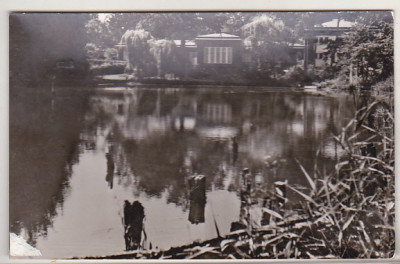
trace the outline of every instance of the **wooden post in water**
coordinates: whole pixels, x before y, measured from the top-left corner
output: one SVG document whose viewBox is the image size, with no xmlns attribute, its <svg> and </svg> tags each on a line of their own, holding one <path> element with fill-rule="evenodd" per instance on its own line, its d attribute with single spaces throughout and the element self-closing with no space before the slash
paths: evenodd
<svg viewBox="0 0 400 264">
<path fill-rule="evenodd" d="M 204 175 L 194 175 L 189 178 L 189 186 L 190 190 L 189 195 L 190 204 L 189 213 L 189 221 L 196 224 L 200 223 L 204 223 L 205 219 L 204 212 L 205 211 L 206 197 L 205 189 L 206 185 L 206 179 Z"/>
</svg>

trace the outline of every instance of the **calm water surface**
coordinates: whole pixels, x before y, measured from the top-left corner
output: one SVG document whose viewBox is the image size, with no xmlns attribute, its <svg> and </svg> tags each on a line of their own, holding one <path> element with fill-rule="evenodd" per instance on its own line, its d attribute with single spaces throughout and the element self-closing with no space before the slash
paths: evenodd
<svg viewBox="0 0 400 264">
<path fill-rule="evenodd" d="M 216 224 L 222 236 L 230 232 L 231 223 L 241 219 L 240 184 L 240 173 L 243 168 L 248 167 L 258 183 L 268 188 L 275 180 L 287 180 L 291 184 L 307 185 L 295 160 L 296 158 L 310 171 L 316 163 L 329 171 L 338 153 L 330 136 L 338 132 L 352 117 L 354 110 L 351 96 L 325 97 L 292 90 L 288 91 L 248 88 L 235 89 L 227 88 L 166 89 L 112 88 L 101 89 L 87 99 L 75 94 L 59 93 L 54 98 L 22 97 L 11 99 L 10 118 L 10 219 L 11 231 L 21 235 L 40 250 L 45 258 L 79 257 L 120 253 L 124 250 L 123 201 L 141 201 L 145 211 L 144 225 L 147 236 L 144 246 L 165 249 L 217 237 Z M 197 203 L 189 200 L 190 193 L 188 179 L 192 174 L 201 174 L 206 176 L 206 203 Z M 255 217 L 253 225 L 260 224 Z"/>
</svg>

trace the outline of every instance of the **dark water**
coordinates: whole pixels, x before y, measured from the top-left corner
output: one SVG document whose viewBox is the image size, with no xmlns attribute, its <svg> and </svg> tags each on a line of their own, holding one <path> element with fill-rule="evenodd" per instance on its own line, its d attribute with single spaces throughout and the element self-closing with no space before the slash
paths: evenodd
<svg viewBox="0 0 400 264">
<path fill-rule="evenodd" d="M 330 136 L 337 133 L 353 116 L 354 108 L 351 97 L 346 95 L 331 97 L 314 95 L 300 91 L 246 88 L 228 88 L 166 89 L 142 89 L 112 88 L 99 90 L 87 99 L 79 93 L 59 92 L 53 97 L 13 96 L 10 102 L 10 231 L 21 235 L 40 250 L 45 258 L 116 254 L 124 251 L 124 227 L 122 221 L 124 200 L 140 201 L 145 211 L 144 226 L 147 238 L 143 246 L 163 249 L 217 237 L 216 224 L 221 235 L 229 233 L 231 223 L 240 219 L 240 173 L 243 168 L 249 168 L 256 182 L 268 188 L 275 180 L 287 180 L 291 184 L 307 184 L 295 160 L 299 160 L 307 170 L 311 171 L 316 163 L 329 171 L 338 154 Z M 205 201 L 198 202 L 191 197 L 189 177 L 195 174 L 205 175 Z M 253 225 L 259 224 L 256 211 Z"/>
</svg>

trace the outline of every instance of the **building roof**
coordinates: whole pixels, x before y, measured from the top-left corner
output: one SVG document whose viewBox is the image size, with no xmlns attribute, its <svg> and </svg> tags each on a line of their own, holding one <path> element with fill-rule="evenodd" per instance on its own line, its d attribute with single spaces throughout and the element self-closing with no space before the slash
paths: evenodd
<svg viewBox="0 0 400 264">
<path fill-rule="evenodd" d="M 212 34 L 200 35 L 195 38 L 197 39 L 201 39 L 214 40 L 218 39 L 219 40 L 240 40 L 240 38 L 239 36 L 223 33 L 214 33 Z"/>
<path fill-rule="evenodd" d="M 304 41 L 301 41 L 301 43 L 297 42 L 290 45 L 288 45 L 292 48 L 297 49 L 302 49 L 306 46 L 305 45 Z"/>
<path fill-rule="evenodd" d="M 315 25 L 314 27 L 334 28 L 347 28 L 352 27 L 357 23 L 353 22 L 344 20 L 333 19 L 333 20 L 323 23 L 320 25 Z"/>
</svg>

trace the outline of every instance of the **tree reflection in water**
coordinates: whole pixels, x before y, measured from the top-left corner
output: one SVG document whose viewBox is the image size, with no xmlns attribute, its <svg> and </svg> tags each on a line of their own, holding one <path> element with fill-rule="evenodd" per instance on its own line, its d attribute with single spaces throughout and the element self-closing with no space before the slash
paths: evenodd
<svg viewBox="0 0 400 264">
<path fill-rule="evenodd" d="M 84 125 L 82 117 L 86 112 L 87 95 L 84 91 L 79 95 L 68 89 L 57 91 L 57 97 L 42 93 L 30 87 L 10 87 L 10 162 L 10 184 L 9 188 L 10 206 L 9 216 L 10 224 L 10 231 L 17 234 L 26 233 L 25 237 L 30 245 L 35 245 L 37 236 L 46 236 L 48 228 L 52 226 L 52 220 L 57 214 L 57 207 L 62 207 L 69 190 L 69 181 L 73 165 L 79 162 L 79 135 Z"/>
<path fill-rule="evenodd" d="M 144 209 L 143 205 L 139 201 L 135 201 L 131 204 L 125 199 L 124 206 L 124 236 L 126 251 L 135 250 L 141 248 L 142 236 L 142 231 L 144 234 L 146 240 L 147 236 L 144 229 L 143 223 L 144 217 L 145 219 Z"/>
<path fill-rule="evenodd" d="M 330 163 L 329 159 L 324 159 L 316 156 L 316 150 L 324 145 L 324 139 L 346 122 L 346 116 L 350 116 L 354 109 L 345 105 L 349 99 L 345 97 L 340 100 L 333 98 L 324 98 L 292 92 L 263 92 L 253 94 L 244 92 L 226 93 L 204 89 L 193 90 L 155 89 L 137 89 L 129 92 L 98 95 L 92 98 L 92 109 L 100 113 L 97 117 L 102 125 L 109 127 L 115 151 L 111 156 L 118 157 L 115 165 L 118 171 L 124 171 L 127 166 L 136 177 L 140 189 L 151 196 L 158 196 L 167 189 L 168 193 L 168 201 L 182 206 L 184 210 L 195 206 L 190 197 L 188 179 L 194 172 L 207 176 L 205 190 L 225 188 L 223 183 L 228 171 L 237 173 L 240 168 L 247 167 L 252 171 L 265 176 L 267 181 L 284 180 L 300 172 L 293 160 L 298 157 L 305 168 L 313 168 L 315 162 Z M 287 160 L 284 167 L 268 163 L 281 159 Z M 230 190 L 238 190 L 238 178 L 230 183 Z M 301 177 L 291 177 L 293 183 L 301 183 Z M 112 177 L 108 174 L 107 181 Z"/>
<path fill-rule="evenodd" d="M 80 154 L 100 155 L 98 161 L 103 162 L 101 180 L 107 190 L 97 189 L 97 194 L 104 193 L 104 198 L 109 195 L 117 197 L 119 209 L 124 200 L 140 199 L 141 206 L 146 205 L 146 214 L 174 205 L 174 212 L 182 214 L 188 225 L 186 234 L 193 240 L 216 235 L 210 228 L 211 203 L 216 204 L 215 197 L 222 200 L 228 194 L 239 201 L 235 208 L 220 206 L 214 221 L 227 225 L 224 232 L 229 232 L 230 223 L 244 217 L 247 213 L 240 217 L 241 171 L 247 167 L 252 174 L 247 180 L 255 184 L 260 183 L 264 186 L 273 186 L 274 182 L 287 180 L 291 184 L 304 184 L 301 171 L 295 161 L 295 157 L 310 172 L 317 162 L 329 169 L 335 161 L 331 158 L 337 155 L 333 145 L 325 139 L 349 120 L 354 110 L 348 97 L 337 98 L 316 96 L 295 92 L 237 90 L 232 92 L 222 89 L 151 89 L 102 89 L 90 97 L 89 108 L 76 125 L 66 113 L 72 110 L 68 101 L 55 105 L 55 110 L 60 109 L 59 115 L 53 115 L 52 125 L 46 130 L 32 119 L 31 130 L 42 130 L 58 145 L 39 147 L 41 155 L 53 164 L 46 167 L 52 170 L 45 174 L 36 166 L 33 171 L 35 177 L 44 176 L 40 181 L 52 192 L 47 195 L 59 200 L 68 199 L 67 188 L 51 183 L 56 179 L 49 174 L 60 176 L 59 168 L 65 168 L 65 162 L 71 160 L 67 154 L 73 152 L 73 141 L 79 146 L 80 152 L 73 154 L 73 160 L 78 160 Z M 19 211 L 10 212 L 13 228 L 18 233 L 18 221 L 32 224 L 37 229 L 29 228 L 32 234 L 46 229 L 49 224 L 39 225 L 38 215 L 46 215 L 46 210 L 39 210 L 33 214 L 35 218 L 27 216 L 32 208 L 55 208 L 44 202 L 37 206 L 34 201 L 50 200 L 36 197 L 27 203 L 31 208 L 24 208 L 24 198 L 18 197 L 14 191 L 25 184 L 24 180 L 13 176 L 10 180 L 10 194 L 15 199 L 13 207 Z M 27 160 L 23 142 L 32 145 L 33 137 L 27 138 L 18 134 L 18 126 L 30 124 L 18 124 L 17 106 L 13 111 L 14 117 L 10 127 L 14 132 L 9 141 L 19 158 L 10 157 L 14 175 L 28 175 L 28 170 L 18 172 L 17 162 L 24 160 L 39 165 L 33 155 Z M 125 250 L 132 250 L 140 245 L 142 224 L 135 225 L 138 229 L 134 228 L 127 216 L 124 223 Z M 156 210 L 147 205 L 154 199 L 161 201 Z M 228 210 L 237 210 L 228 220 L 226 216 Z M 316 156 L 319 148 L 324 149 L 325 156 Z M 180 238 L 174 245 L 190 241 Z M 46 109 L 42 109 L 41 117 L 47 117 Z M 54 213 L 45 217 L 48 221 L 54 217 Z M 128 202 L 124 209 L 128 209 L 133 206 Z M 151 218 L 144 220 L 144 211 L 142 221 L 153 222 Z M 49 150 L 59 154 L 50 156 Z M 26 186 L 26 190 L 38 187 Z M 151 241 L 156 245 L 160 245 L 159 241 Z M 59 147 L 67 144 L 67 149 Z M 96 208 L 100 204 L 90 204 Z M 165 241 L 164 246 L 172 245 Z M 117 238 L 122 242 L 120 233 Z M 90 187 L 86 192 L 90 195 Z M 198 234 L 209 232 L 203 236 Z M 47 177 L 52 181 L 45 181 Z"/>
<path fill-rule="evenodd" d="M 190 90 L 185 91 L 153 90 L 142 90 L 138 89 L 128 93 L 110 96 L 106 94 L 94 97 L 96 109 L 101 109 L 101 123 L 111 128 L 109 138 L 116 150 L 111 154 L 115 159 L 117 171 L 125 171 L 127 167 L 135 176 L 139 189 L 151 196 L 158 197 L 167 189 L 167 201 L 181 206 L 183 210 L 189 210 L 189 222 L 193 224 L 203 223 L 207 192 L 214 188 L 219 189 L 227 188 L 240 194 L 240 168 L 248 167 L 255 174 L 245 180 L 251 184 L 255 175 L 267 184 L 272 184 L 276 181 L 289 179 L 292 183 L 301 183 L 301 177 L 291 177 L 301 173 L 293 161 L 296 156 L 305 167 L 312 168 L 315 162 L 322 162 L 328 166 L 330 160 L 316 156 L 316 151 L 324 143 L 324 139 L 345 122 L 345 116 L 351 116 L 353 109 L 344 107 L 343 102 L 333 98 L 319 98 L 314 96 L 294 93 L 271 92 L 256 94 L 238 92 L 229 94 L 201 90 L 201 92 Z M 233 178 L 225 187 L 228 174 L 234 174 Z M 198 180 L 196 175 L 206 175 L 207 179 Z M 107 157 L 107 164 L 113 158 Z M 119 172 L 117 177 L 123 177 Z"/>
<path fill-rule="evenodd" d="M 107 168 L 106 181 L 107 181 L 110 188 L 111 189 L 113 188 L 113 184 L 114 172 L 115 168 L 113 154 L 113 148 L 112 144 L 109 148 L 109 152 L 107 154 L 106 152 Z"/>
</svg>

